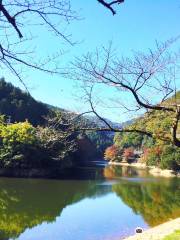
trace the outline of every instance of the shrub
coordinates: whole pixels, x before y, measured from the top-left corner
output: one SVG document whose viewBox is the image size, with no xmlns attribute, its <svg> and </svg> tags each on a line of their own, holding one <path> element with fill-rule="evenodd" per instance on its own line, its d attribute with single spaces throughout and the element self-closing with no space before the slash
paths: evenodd
<svg viewBox="0 0 180 240">
<path fill-rule="evenodd" d="M 134 156 L 134 149 L 131 147 L 127 148 L 125 148 L 123 153 L 123 157 L 126 159 L 127 159 Z"/>
<path fill-rule="evenodd" d="M 76 144 L 75 139 L 69 132 L 51 128 L 52 127 L 39 127 L 35 128 L 28 122 L 17 123 L 6 125 L 2 118 L 0 118 L 0 167 L 5 168 L 42 168 L 60 166 L 59 160 L 65 160 L 67 162 L 72 160 L 72 155 L 76 150 Z"/>
<path fill-rule="evenodd" d="M 1 125 L 0 130 L 0 138 L 2 139 L 3 145 L 11 145 L 9 146 L 20 144 L 20 143 L 27 144 L 35 144 L 37 141 L 36 134 L 36 130 L 30 123 L 26 121 L 27 122 L 18 123 L 7 125 Z"/>
<path fill-rule="evenodd" d="M 164 169 L 168 169 L 179 170 L 180 168 L 180 149 L 174 146 L 165 145 L 163 149 L 163 151 L 161 155 L 161 158 L 160 167 Z"/>
<path fill-rule="evenodd" d="M 0 124 L 0 153 L 1 167 L 26 167 L 33 164 L 32 159 L 34 156 L 34 161 L 38 161 L 40 160 L 35 157 L 36 152 L 39 156 L 38 140 L 36 136 L 36 130 L 30 123 L 26 121 L 26 122 L 7 125 L 3 123 Z"/>
<path fill-rule="evenodd" d="M 144 153 L 148 165 L 153 165 L 158 166 L 163 169 L 167 169 L 178 170 L 180 169 L 180 149 L 172 145 L 163 145 L 159 146 L 156 146 L 148 149 L 148 151 Z"/>
<path fill-rule="evenodd" d="M 111 161 L 115 160 L 115 158 L 116 158 L 118 154 L 118 150 L 116 146 L 114 145 L 113 145 L 109 147 L 105 150 L 104 157 L 106 160 Z"/>
</svg>

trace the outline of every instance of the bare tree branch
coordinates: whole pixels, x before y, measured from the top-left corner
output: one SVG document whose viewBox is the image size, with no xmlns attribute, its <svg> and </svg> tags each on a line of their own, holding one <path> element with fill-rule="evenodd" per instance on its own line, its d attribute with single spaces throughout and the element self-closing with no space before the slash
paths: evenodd
<svg viewBox="0 0 180 240">
<path fill-rule="evenodd" d="M 112 1 L 108 3 L 106 2 L 108 1 L 101 0 L 97 0 L 98 2 L 111 11 L 114 16 L 116 13 L 116 12 L 113 7 L 113 5 L 119 4 L 124 2 L 124 0 L 120 0 Z"/>
<path fill-rule="evenodd" d="M 57 52 L 54 56 L 48 56 L 43 59 L 43 61 L 38 58 L 38 52 L 35 56 L 35 46 L 33 46 L 33 30 L 36 34 L 37 32 L 35 28 L 38 27 L 41 29 L 44 27 L 49 31 L 49 30 L 58 37 L 66 42 L 71 45 L 75 44 L 71 40 L 69 36 L 63 31 L 63 28 L 72 21 L 78 19 L 77 13 L 71 9 L 70 1 L 66 0 L 46 0 L 42 1 L 36 0 L 23 1 L 15 0 L 10 1 L 8 0 L 0 0 L 0 32 L 1 36 L 0 47 L 0 67 L 4 69 L 8 68 L 21 82 L 25 86 L 23 77 L 22 72 L 26 70 L 31 69 L 42 71 L 47 73 L 54 74 L 60 73 L 63 74 L 63 70 L 59 68 L 56 61 L 62 54 L 58 49 Z M 31 42 L 32 50 L 29 50 L 28 42 Z M 17 40 L 15 40 L 14 31 L 16 31 L 17 35 Z"/>
<path fill-rule="evenodd" d="M 36 0 L 0 0 L 0 32 L 1 36 L 0 47 L 0 58 L 1 68 L 6 67 L 17 77 L 23 84 L 25 86 L 24 80 L 22 74 L 22 70 L 31 69 L 43 71 L 51 74 L 58 73 L 62 73 L 63 70 L 56 66 L 57 64 L 55 60 L 54 56 L 48 57 L 41 63 L 38 58 L 38 53 L 34 56 L 31 54 L 35 51 L 27 51 L 29 48 L 22 39 L 28 39 L 33 42 L 33 30 L 38 26 L 41 30 L 44 26 L 49 32 L 49 30 L 57 37 L 64 40 L 66 42 L 71 45 L 76 44 L 71 40 L 71 36 L 67 34 L 63 30 L 71 21 L 79 19 L 76 12 L 71 9 L 71 0 L 42 0 L 44 1 Z M 123 0 L 113 1 L 109 3 L 103 0 L 95 0 L 97 1 L 110 10 L 114 15 L 115 13 L 114 6 L 123 2 Z M 14 32 L 16 32 L 18 41 L 17 40 L 15 45 L 15 39 Z M 18 53 L 19 49 L 21 49 L 22 54 Z M 56 67 L 49 66 L 51 63 Z M 60 57 L 60 54 L 55 58 Z M 35 34 L 38 32 L 34 30 Z"/>
<path fill-rule="evenodd" d="M 171 45 L 179 39 L 175 38 L 161 44 L 157 43 L 154 51 L 150 50 L 147 54 L 135 52 L 133 58 L 122 58 L 120 59 L 112 53 L 112 47 L 110 44 L 109 48 L 103 48 L 94 54 L 89 53 L 80 59 L 77 59 L 73 65 L 73 77 L 82 82 L 83 89 L 88 99 L 89 104 L 92 111 L 99 119 L 105 123 L 109 131 L 117 131 L 101 116 L 97 112 L 94 106 L 94 101 L 92 97 L 92 88 L 96 85 L 103 85 L 110 89 L 114 88 L 121 96 L 121 92 L 126 94 L 130 99 L 134 99 L 136 104 L 134 110 L 135 111 L 142 110 L 151 112 L 156 111 L 170 112 L 173 116 L 175 113 L 175 119 L 173 124 L 172 122 L 173 129 L 172 138 L 176 146 L 179 146 L 180 141 L 177 137 L 177 129 L 179 118 L 179 109 L 177 103 L 165 101 L 167 98 L 172 96 L 176 92 L 174 81 L 175 78 L 173 74 L 172 69 L 176 68 L 175 74 L 179 75 L 179 71 L 180 69 L 178 65 L 180 57 L 179 54 L 170 52 Z M 130 109 L 127 104 L 125 107 L 126 110 Z M 153 92 L 155 92 L 155 97 L 153 97 Z M 127 129 L 121 129 L 122 132 Z M 89 91 L 86 90 L 88 87 Z M 149 97 L 150 92 L 151 96 Z"/>
</svg>

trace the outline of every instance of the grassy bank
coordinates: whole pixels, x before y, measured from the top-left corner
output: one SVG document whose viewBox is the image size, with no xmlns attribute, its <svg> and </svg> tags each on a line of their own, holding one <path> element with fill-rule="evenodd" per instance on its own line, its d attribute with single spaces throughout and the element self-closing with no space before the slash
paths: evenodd
<svg viewBox="0 0 180 240">
<path fill-rule="evenodd" d="M 178 230 L 173 233 L 169 235 L 162 239 L 165 240 L 179 240 L 180 238 L 180 230 Z"/>
<path fill-rule="evenodd" d="M 176 240 L 175 236 L 176 237 L 179 237 L 180 229 L 180 218 L 176 218 L 178 219 L 171 220 L 158 226 L 152 228 L 147 230 L 142 233 L 136 234 L 125 239 L 126 240 Z M 176 238 L 179 240 L 180 238 Z"/>
</svg>

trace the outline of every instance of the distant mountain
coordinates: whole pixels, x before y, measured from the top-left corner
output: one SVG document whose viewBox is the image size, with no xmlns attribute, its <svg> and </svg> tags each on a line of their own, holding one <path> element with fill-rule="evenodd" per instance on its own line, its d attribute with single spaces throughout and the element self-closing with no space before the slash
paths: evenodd
<svg viewBox="0 0 180 240">
<path fill-rule="evenodd" d="M 128 120 L 126 121 L 121 123 L 121 127 L 123 128 L 132 124 L 137 120 L 135 119 L 130 119 L 132 120 Z"/>
<path fill-rule="evenodd" d="M 78 114 L 68 111 L 65 109 L 40 102 L 34 99 L 31 95 L 26 92 L 24 92 L 20 89 L 7 82 L 3 79 L 0 79 L 0 114 L 3 114 L 10 117 L 11 122 L 15 122 L 16 121 L 18 122 L 27 120 L 34 125 L 40 125 L 45 123 L 44 117 L 46 116 L 52 111 L 59 111 L 76 116 Z M 97 117 L 95 116 L 85 115 L 79 119 L 82 121 L 87 125 L 95 126 L 100 128 L 107 127 L 106 124 Z M 109 124 L 115 128 L 121 128 L 132 123 L 132 121 L 129 121 L 122 123 L 113 122 L 108 119 L 105 119 Z"/>
<path fill-rule="evenodd" d="M 129 120 L 121 123 L 113 122 L 108 119 L 105 118 L 105 122 L 106 120 L 108 124 L 109 124 L 114 128 L 118 128 L 120 129 L 132 124 L 135 121 L 133 120 Z M 96 116 L 86 116 L 91 122 L 97 124 L 98 127 L 103 128 L 107 127 L 107 125 L 101 120 Z"/>
</svg>

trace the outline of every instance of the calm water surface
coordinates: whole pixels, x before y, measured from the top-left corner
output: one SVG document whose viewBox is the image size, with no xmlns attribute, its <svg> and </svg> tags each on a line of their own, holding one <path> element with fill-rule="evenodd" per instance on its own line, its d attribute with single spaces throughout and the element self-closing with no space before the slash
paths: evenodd
<svg viewBox="0 0 180 240">
<path fill-rule="evenodd" d="M 16 179 L 0 178 L 0 240 L 8 240 L 12 239 L 25 240 L 119 240 L 134 233 L 134 229 L 139 226 L 145 229 L 159 224 L 166 221 L 180 216 L 180 183 L 178 179 L 165 179 L 149 177 L 145 170 L 136 170 L 132 168 L 123 167 L 105 166 L 101 165 L 96 166 L 92 165 L 76 168 L 66 173 L 62 180 Z"/>
</svg>

